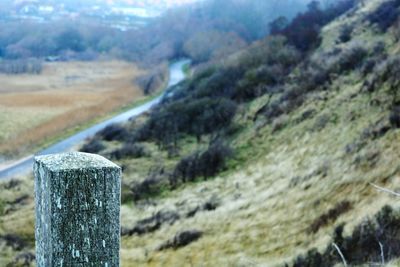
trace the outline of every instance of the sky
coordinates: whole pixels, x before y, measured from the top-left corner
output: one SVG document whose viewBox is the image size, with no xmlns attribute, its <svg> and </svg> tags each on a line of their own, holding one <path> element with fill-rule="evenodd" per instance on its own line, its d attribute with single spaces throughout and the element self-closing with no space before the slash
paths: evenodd
<svg viewBox="0 0 400 267">
<path fill-rule="evenodd" d="M 196 2 L 198 0 L 103 0 L 110 4 L 121 3 L 123 3 L 138 6 L 145 6 L 150 5 L 155 6 L 153 5 L 168 6 L 173 6 Z"/>
<path fill-rule="evenodd" d="M 163 7 L 167 6 L 169 7 L 181 5 L 191 3 L 198 1 L 199 0 L 95 0 L 99 3 L 118 4 L 126 4 L 136 6 L 158 6 Z M 16 4 L 18 4 L 30 2 L 41 2 L 43 1 L 41 0 L 8 0 Z M 65 0 L 59 2 L 66 2 L 64 3 L 72 2 L 76 2 L 76 0 Z M 3 1 L 5 0 L 0 0 L 0 2 Z M 44 1 L 42 2 L 47 2 L 48 1 Z M 55 1 L 53 2 L 57 2 L 59 1 Z"/>
</svg>

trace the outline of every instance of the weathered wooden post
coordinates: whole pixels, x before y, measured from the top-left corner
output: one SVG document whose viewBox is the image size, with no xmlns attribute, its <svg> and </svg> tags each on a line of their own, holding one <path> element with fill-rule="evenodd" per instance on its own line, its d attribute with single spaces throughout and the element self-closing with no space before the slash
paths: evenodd
<svg viewBox="0 0 400 267">
<path fill-rule="evenodd" d="M 120 190 L 121 168 L 101 156 L 83 153 L 74 152 L 69 153 L 36 157 L 34 165 L 35 181 L 36 227 L 35 231 L 36 241 L 36 259 L 38 267 L 69 267 L 92 266 L 119 267 L 120 231 Z"/>
</svg>

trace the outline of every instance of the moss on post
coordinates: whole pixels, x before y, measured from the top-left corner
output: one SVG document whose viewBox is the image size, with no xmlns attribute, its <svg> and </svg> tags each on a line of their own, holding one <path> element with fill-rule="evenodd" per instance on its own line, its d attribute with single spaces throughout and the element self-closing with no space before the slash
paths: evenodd
<svg viewBox="0 0 400 267">
<path fill-rule="evenodd" d="M 36 259 L 38 267 L 56 267 L 99 266 L 110 267 L 119 266 L 120 232 L 120 189 L 121 169 L 113 163 L 100 156 L 90 154 L 73 152 L 69 153 L 36 157 L 34 165 L 35 182 L 36 238 Z"/>
</svg>

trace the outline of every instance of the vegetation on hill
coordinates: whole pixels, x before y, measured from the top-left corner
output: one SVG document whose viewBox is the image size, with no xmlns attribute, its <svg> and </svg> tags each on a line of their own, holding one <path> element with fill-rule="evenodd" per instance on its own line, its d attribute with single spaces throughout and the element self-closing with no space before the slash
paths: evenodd
<svg viewBox="0 0 400 267">
<path fill-rule="evenodd" d="M 190 6 L 172 10 L 145 26 L 138 29 L 131 29 L 126 32 L 107 26 L 96 20 L 77 21 L 64 19 L 50 23 L 21 22 L 17 21 L 1 21 L 0 40 L 0 58 L 10 60 L 34 58 L 54 60 L 92 60 L 102 57 L 109 57 L 135 61 L 144 65 L 153 67 L 163 61 L 182 56 L 190 57 L 197 62 L 203 62 L 213 59 L 221 58 L 243 47 L 249 42 L 262 37 L 268 30 L 268 23 L 278 15 L 293 17 L 304 5 L 300 0 L 292 0 L 288 2 L 277 1 L 258 3 L 251 1 L 219 1 L 209 0 Z"/>
<path fill-rule="evenodd" d="M 334 78 L 361 68 L 362 60 L 369 55 L 368 48 L 355 43 L 345 49 L 341 49 L 333 53 L 322 53 L 313 59 L 310 49 L 318 47 L 320 43 L 320 30 L 323 25 L 353 8 L 356 2 L 345 1 L 326 9 L 320 9 L 316 1 L 311 3 L 307 11 L 298 15 L 294 20 L 279 31 L 270 36 L 227 58 L 223 62 L 212 65 L 198 72 L 191 78 L 172 89 L 164 99 L 162 104 L 153 110 L 144 120 L 136 121 L 125 127 L 114 125 L 102 131 L 83 148 L 85 152 L 99 153 L 119 159 L 126 158 L 140 158 L 147 157 L 149 162 L 161 156 L 170 166 L 161 166 L 162 170 L 155 180 L 153 172 L 143 180 L 134 182 L 125 192 L 137 201 L 144 196 L 159 194 L 175 188 L 184 183 L 194 181 L 198 178 L 208 178 L 225 169 L 228 161 L 233 165 L 239 165 L 245 159 L 235 153 L 232 145 L 250 123 L 264 121 L 263 126 L 275 123 L 301 106 L 307 99 L 309 94 L 324 90 L 332 84 Z M 248 107 L 253 102 L 264 98 L 268 99 L 252 116 L 248 116 Z M 103 142 L 119 142 L 121 145 L 111 150 Z M 296 47 L 300 35 L 302 42 L 311 45 L 306 49 L 302 46 Z M 299 25 L 309 25 L 307 29 L 299 30 Z M 310 34 L 309 28 L 318 32 Z M 144 192 L 147 187 L 151 194 Z M 330 64 L 320 64 L 326 60 Z M 239 115 L 247 118 L 238 119 Z M 142 196 L 136 196 L 138 191 Z"/>
<path fill-rule="evenodd" d="M 280 18 L 271 24 L 273 34 L 218 60 L 198 67 L 189 79 L 171 89 L 160 105 L 147 114 L 124 125 L 113 125 L 100 132 L 82 147 L 83 151 L 101 154 L 114 160 L 122 166 L 124 173 L 122 193 L 122 266 L 198 266 L 334 266 L 345 261 L 352 266 L 363 266 L 373 263 L 390 266 L 398 264 L 400 241 L 400 207 L 391 195 L 376 190 L 371 183 L 396 190 L 400 176 L 399 164 L 400 110 L 398 68 L 400 4 L 397 0 L 344 1 L 324 9 L 313 3 L 290 22 Z M 0 200 L 0 207 L 4 214 L 0 227 L 0 239 L 8 244 L 3 257 L 14 256 L 17 262 L 16 251 L 30 251 L 33 235 L 18 224 L 18 216 L 31 207 L 31 198 L 24 205 L 5 194 Z M 29 181 L 18 185 L 2 184 L 13 194 L 19 188 L 29 187 Z M 32 223 L 33 215 L 26 220 Z"/>
</svg>

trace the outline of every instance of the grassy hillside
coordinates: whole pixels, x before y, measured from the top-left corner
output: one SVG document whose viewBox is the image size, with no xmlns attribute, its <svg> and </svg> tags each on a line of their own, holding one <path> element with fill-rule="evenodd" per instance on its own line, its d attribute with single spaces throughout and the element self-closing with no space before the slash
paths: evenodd
<svg viewBox="0 0 400 267">
<path fill-rule="evenodd" d="M 396 197 L 378 190 L 372 184 L 397 191 L 400 178 L 399 152 L 400 148 L 400 104 L 397 93 L 400 80 L 397 76 L 400 60 L 397 55 L 400 49 L 398 28 L 400 0 L 371 0 L 358 4 L 335 7 L 325 11 L 313 7 L 270 36 L 208 68 L 199 70 L 187 81 L 174 88 L 160 107 L 128 124 L 108 127 L 85 145 L 81 150 L 102 154 L 123 166 L 122 247 L 122 266 L 339 266 L 342 262 L 337 247 L 350 266 L 369 266 L 373 263 L 389 266 L 398 266 L 396 259 L 400 257 L 400 208 Z M 33 238 L 33 209 L 30 178 L 2 183 L 0 234 L 0 263 L 29 261 Z"/>
</svg>

